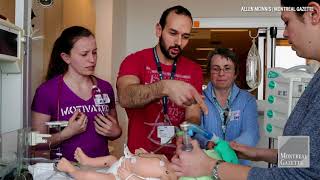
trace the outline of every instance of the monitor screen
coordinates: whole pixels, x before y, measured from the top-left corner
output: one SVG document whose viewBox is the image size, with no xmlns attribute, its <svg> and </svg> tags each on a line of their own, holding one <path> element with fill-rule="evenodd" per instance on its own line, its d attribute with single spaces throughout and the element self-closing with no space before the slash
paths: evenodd
<svg viewBox="0 0 320 180">
<path fill-rule="evenodd" d="M 0 29 L 0 54 L 2 54 L 10 56 L 18 57 L 18 43 L 17 45 L 18 34 L 13 33 L 8 31 L 6 31 L 2 29 Z"/>
</svg>

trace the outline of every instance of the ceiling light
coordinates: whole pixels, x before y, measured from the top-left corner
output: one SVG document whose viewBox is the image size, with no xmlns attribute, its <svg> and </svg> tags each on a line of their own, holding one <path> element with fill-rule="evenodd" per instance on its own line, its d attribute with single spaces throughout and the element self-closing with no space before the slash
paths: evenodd
<svg viewBox="0 0 320 180">
<path fill-rule="evenodd" d="M 198 58 L 195 60 L 200 61 L 207 61 L 207 58 Z"/>
<path fill-rule="evenodd" d="M 211 32 L 246 32 L 249 30 L 247 29 L 210 29 Z"/>
<path fill-rule="evenodd" d="M 216 49 L 214 48 L 196 48 L 196 50 L 201 51 L 210 51 Z"/>
</svg>

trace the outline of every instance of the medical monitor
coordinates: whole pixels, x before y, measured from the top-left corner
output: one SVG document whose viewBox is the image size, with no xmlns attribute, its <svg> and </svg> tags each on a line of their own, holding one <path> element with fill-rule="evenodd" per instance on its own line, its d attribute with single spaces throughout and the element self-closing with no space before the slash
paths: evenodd
<svg viewBox="0 0 320 180">
<path fill-rule="evenodd" d="M 20 28 L 13 24 L 7 21 L 0 19 L 0 61 L 13 62 L 17 61 L 21 59 L 21 52 L 20 54 L 21 48 L 21 39 L 22 31 Z"/>
</svg>

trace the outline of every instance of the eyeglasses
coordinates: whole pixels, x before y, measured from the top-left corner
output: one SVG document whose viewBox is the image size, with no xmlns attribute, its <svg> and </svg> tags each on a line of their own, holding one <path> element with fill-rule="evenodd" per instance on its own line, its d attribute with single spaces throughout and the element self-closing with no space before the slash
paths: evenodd
<svg viewBox="0 0 320 180">
<path fill-rule="evenodd" d="M 211 67 L 211 73 L 214 74 L 218 74 L 222 71 L 225 73 L 230 73 L 234 72 L 234 68 L 229 66 L 226 66 L 222 68 L 220 66 L 214 65 Z"/>
</svg>

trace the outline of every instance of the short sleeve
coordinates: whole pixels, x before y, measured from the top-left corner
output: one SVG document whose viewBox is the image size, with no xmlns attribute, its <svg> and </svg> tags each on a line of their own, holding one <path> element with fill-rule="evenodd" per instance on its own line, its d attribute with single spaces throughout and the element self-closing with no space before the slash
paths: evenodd
<svg viewBox="0 0 320 180">
<path fill-rule="evenodd" d="M 193 78 L 193 85 L 200 94 L 202 94 L 203 77 L 202 70 L 199 65 L 195 64 L 195 68 L 193 68 L 194 70 L 192 80 Z"/>
<path fill-rule="evenodd" d="M 132 75 L 136 76 L 140 79 L 142 79 L 142 75 L 141 74 L 143 71 L 143 57 L 140 55 L 136 54 L 132 54 L 128 56 L 123 60 L 123 61 L 120 66 L 119 72 L 118 74 L 118 78 L 119 78 L 125 75 Z"/>
<path fill-rule="evenodd" d="M 48 93 L 49 92 L 45 90 L 45 88 L 41 87 L 38 87 L 35 93 L 31 107 L 31 110 L 36 112 L 45 114 L 50 115 L 51 115 L 50 102 L 50 100 L 48 100 L 50 97 Z"/>
<path fill-rule="evenodd" d="M 114 109 L 115 107 L 115 97 L 113 89 L 111 85 L 110 86 L 108 89 L 108 93 L 110 97 L 109 96 L 110 100 L 110 109 Z"/>
</svg>

